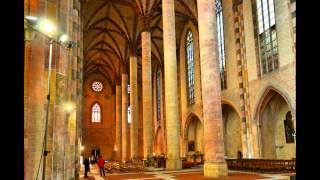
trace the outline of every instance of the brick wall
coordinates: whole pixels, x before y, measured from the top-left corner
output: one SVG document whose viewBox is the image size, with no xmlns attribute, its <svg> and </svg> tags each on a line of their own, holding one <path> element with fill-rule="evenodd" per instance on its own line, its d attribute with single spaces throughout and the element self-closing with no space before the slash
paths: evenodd
<svg viewBox="0 0 320 180">
<path fill-rule="evenodd" d="M 85 147 L 84 155 L 91 155 L 91 150 L 99 146 L 101 155 L 106 159 L 111 159 L 114 145 L 115 141 L 115 114 L 115 102 L 114 104 L 115 99 L 112 98 L 112 89 L 110 85 L 104 79 L 100 74 L 95 76 L 90 76 L 84 83 L 84 87 L 83 116 L 83 143 Z M 91 114 L 92 110 L 91 109 L 95 102 L 98 102 L 101 106 L 101 123 L 92 123 Z M 103 84 L 103 90 L 100 92 L 94 92 L 91 87 L 92 82 L 98 80 Z"/>
</svg>

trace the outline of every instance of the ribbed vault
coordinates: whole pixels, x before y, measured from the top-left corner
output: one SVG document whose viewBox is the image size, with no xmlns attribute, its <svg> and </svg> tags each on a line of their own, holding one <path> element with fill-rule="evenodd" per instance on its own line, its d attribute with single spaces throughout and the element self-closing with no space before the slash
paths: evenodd
<svg viewBox="0 0 320 180">
<path fill-rule="evenodd" d="M 114 90 L 116 84 L 118 83 L 123 72 L 129 73 L 129 59 L 131 54 L 136 54 L 138 58 L 138 82 L 141 86 L 141 32 L 147 30 L 151 30 L 152 52 L 152 60 L 153 66 L 159 66 L 163 68 L 163 39 L 162 35 L 163 31 L 162 26 L 162 8 L 161 0 L 83 0 L 82 5 L 83 9 L 82 14 L 83 19 L 84 59 L 84 80 L 95 74 L 101 74 L 111 86 Z M 187 21 L 191 21 L 197 27 L 197 18 L 196 0 L 175 0 L 176 28 L 176 33 L 177 47 L 179 47 L 180 35 L 184 26 Z"/>
</svg>

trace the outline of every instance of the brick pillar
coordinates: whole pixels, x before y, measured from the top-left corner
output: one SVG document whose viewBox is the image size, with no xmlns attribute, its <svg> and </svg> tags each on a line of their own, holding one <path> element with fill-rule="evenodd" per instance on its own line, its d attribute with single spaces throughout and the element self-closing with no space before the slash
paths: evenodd
<svg viewBox="0 0 320 180">
<path fill-rule="evenodd" d="M 122 161 L 127 161 L 128 159 L 127 154 L 127 122 L 128 124 L 127 118 L 128 100 L 127 83 L 128 85 L 128 75 L 126 74 L 122 74 Z"/>
<path fill-rule="evenodd" d="M 25 129 L 24 136 L 25 134 L 25 152 L 27 152 L 28 156 L 25 156 L 25 179 L 36 179 L 39 163 L 40 163 L 40 172 L 38 178 L 42 177 L 42 161 L 40 162 L 41 157 L 44 133 L 43 129 L 44 123 L 45 111 L 44 111 L 46 99 L 45 87 L 46 85 L 44 77 L 45 77 L 45 71 L 44 66 L 46 58 L 44 48 L 36 45 L 37 44 L 46 45 L 45 40 L 39 36 L 30 42 L 26 42 L 25 47 L 26 53 L 29 55 L 25 57 L 26 72 L 28 77 L 24 77 L 29 80 L 29 82 L 25 82 L 25 86 L 27 86 L 27 97 L 25 97 L 27 101 L 27 107 L 25 107 L 26 116 L 24 121 Z"/>
<path fill-rule="evenodd" d="M 116 146 L 117 150 L 116 155 L 116 160 L 117 160 L 121 161 L 122 149 L 122 133 L 121 135 L 122 129 L 122 118 L 121 114 L 122 112 L 121 95 L 122 97 L 121 91 L 121 87 L 122 86 L 118 85 L 116 87 Z"/>
<path fill-rule="evenodd" d="M 134 161 L 136 161 L 138 157 L 138 109 L 138 93 L 137 74 L 137 57 L 131 55 L 130 60 L 130 104 L 131 112 L 130 141 L 130 154 L 131 152 L 130 158 Z"/>
<path fill-rule="evenodd" d="M 248 93 L 249 88 L 248 77 L 246 57 L 245 38 L 243 11 L 243 3 L 239 0 L 236 5 L 234 1 L 233 10 L 234 16 L 236 17 L 234 20 L 235 27 L 236 43 L 236 57 L 238 68 L 238 78 L 239 82 L 240 102 L 240 108 L 241 112 L 240 116 L 241 122 L 241 129 L 242 147 L 243 157 L 246 158 L 250 158 L 249 155 L 248 133 L 248 121 L 250 121 L 250 108 L 249 91 Z"/>
<path fill-rule="evenodd" d="M 27 128 L 26 127 L 28 120 L 29 104 L 29 100 L 30 84 L 30 80 L 31 72 L 30 74 L 31 55 L 31 46 L 30 41 L 25 41 L 25 45 L 24 43 L 25 49 L 24 70 L 24 146 L 24 154 L 28 154 L 28 149 L 26 148 L 28 144 Z M 28 159 L 25 155 L 24 158 L 24 177 L 27 178 L 28 170 L 31 167 L 27 167 L 27 161 Z"/>
<path fill-rule="evenodd" d="M 180 138 L 179 134 L 180 126 L 179 116 L 178 95 L 177 70 L 176 49 L 175 24 L 174 1 L 170 0 L 162 0 L 163 20 L 163 33 L 164 55 L 164 62 L 165 96 L 165 107 L 166 125 L 167 135 L 166 133 L 167 141 L 167 153 L 166 170 L 172 170 L 181 169 L 182 167 L 180 156 Z"/>
<path fill-rule="evenodd" d="M 220 177 L 227 176 L 227 165 L 224 159 L 224 150 L 223 127 L 221 104 L 221 88 L 218 64 L 216 32 L 215 0 L 202 0 L 197 2 L 198 6 L 199 36 L 201 71 L 203 106 L 204 134 L 204 151 L 205 155 L 204 176 L 209 177 Z"/>
<path fill-rule="evenodd" d="M 142 49 L 142 90 L 143 98 L 142 96 L 143 104 L 143 137 L 144 151 L 144 155 L 145 159 L 148 155 L 152 156 L 153 147 L 153 143 L 152 118 L 152 99 L 151 68 L 151 35 L 149 31 L 145 31 L 141 33 Z"/>
<path fill-rule="evenodd" d="M 68 53 L 66 49 L 60 46 L 58 47 L 57 56 L 58 56 L 56 64 L 57 64 L 56 75 L 55 77 L 56 81 L 55 86 L 51 86 L 58 90 L 54 98 L 55 103 L 54 108 L 53 131 L 53 143 L 52 147 L 53 147 L 52 151 L 53 161 L 52 159 L 53 164 L 52 171 L 52 179 L 63 179 L 65 172 L 65 143 L 67 143 L 65 133 L 65 128 L 67 128 L 66 120 L 67 116 L 64 107 L 64 103 L 68 94 L 67 90 L 68 89 L 68 76 L 66 75 L 68 71 Z"/>
</svg>

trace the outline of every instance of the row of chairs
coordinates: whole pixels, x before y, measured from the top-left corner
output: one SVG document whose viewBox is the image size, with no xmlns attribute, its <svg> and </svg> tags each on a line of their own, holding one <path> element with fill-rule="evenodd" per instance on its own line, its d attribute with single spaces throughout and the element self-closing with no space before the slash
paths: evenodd
<svg viewBox="0 0 320 180">
<path fill-rule="evenodd" d="M 234 170 L 256 171 L 259 172 L 295 172 L 296 168 L 296 163 L 295 159 L 289 160 L 284 160 L 264 159 L 227 159 L 228 168 Z"/>
<path fill-rule="evenodd" d="M 188 159 L 183 158 L 182 161 L 182 167 L 183 169 L 187 169 L 195 167 L 204 163 L 203 161 L 196 161 L 194 162 L 186 160 Z"/>
</svg>

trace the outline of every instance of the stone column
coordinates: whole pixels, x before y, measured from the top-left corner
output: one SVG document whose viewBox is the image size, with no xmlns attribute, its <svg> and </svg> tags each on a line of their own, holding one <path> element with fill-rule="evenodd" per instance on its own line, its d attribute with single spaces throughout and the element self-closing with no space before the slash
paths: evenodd
<svg viewBox="0 0 320 180">
<path fill-rule="evenodd" d="M 116 151 L 116 160 L 117 160 L 121 161 L 122 149 L 122 115 L 122 103 L 121 105 L 122 100 L 121 95 L 122 97 L 121 91 L 121 87 L 122 86 L 118 85 L 116 87 Z"/>
<path fill-rule="evenodd" d="M 128 121 L 127 118 L 128 100 L 128 94 L 127 90 L 128 80 L 128 75 L 126 74 L 122 74 L 122 161 L 126 161 L 128 160 L 127 153 L 127 125 Z"/>
<path fill-rule="evenodd" d="M 38 170 L 38 164 L 43 162 L 42 160 L 40 163 L 40 158 L 42 153 L 43 139 L 44 134 L 43 133 L 44 121 L 45 113 L 44 108 L 45 108 L 44 104 L 46 101 L 46 94 L 45 90 L 46 86 L 45 71 L 45 60 L 46 62 L 44 47 L 47 45 L 44 39 L 38 34 L 38 38 L 32 39 L 25 41 L 25 69 L 24 76 L 25 80 L 24 84 L 25 90 L 24 104 L 25 102 L 24 113 L 24 151 L 26 155 L 24 158 L 24 179 L 36 179 L 37 174 Z M 42 169 L 40 169 L 39 178 L 43 177 L 42 176 Z"/>
<path fill-rule="evenodd" d="M 220 177 L 227 176 L 227 165 L 224 159 L 224 150 L 223 127 L 221 104 L 221 88 L 218 64 L 218 56 L 216 35 L 215 0 L 202 0 L 197 2 L 198 6 L 199 36 L 200 53 L 201 71 L 203 106 L 204 134 L 204 151 L 205 155 L 204 174 L 205 177 Z"/>
<path fill-rule="evenodd" d="M 137 161 L 138 155 L 138 148 L 139 150 L 138 143 L 138 93 L 137 74 L 137 57 L 131 55 L 130 60 L 130 104 L 131 112 L 130 141 L 131 145 L 130 146 L 130 151 L 131 155 L 130 157 L 134 162 Z"/>
<path fill-rule="evenodd" d="M 152 156 L 153 147 L 153 143 L 152 118 L 152 99 L 151 68 L 151 34 L 149 31 L 145 31 L 141 33 L 142 49 L 142 90 L 143 98 L 142 96 L 143 104 L 143 137 L 144 151 L 144 155 L 145 159 L 148 155 Z"/>
<path fill-rule="evenodd" d="M 166 126 L 167 150 L 167 154 L 166 169 L 171 170 L 182 169 L 182 164 L 180 158 L 180 138 L 179 133 L 180 127 L 178 102 L 177 71 L 176 48 L 175 25 L 174 1 L 170 0 L 162 0 L 163 20 L 163 33 L 164 55 L 164 70 L 165 92 L 165 104 Z"/>
</svg>

